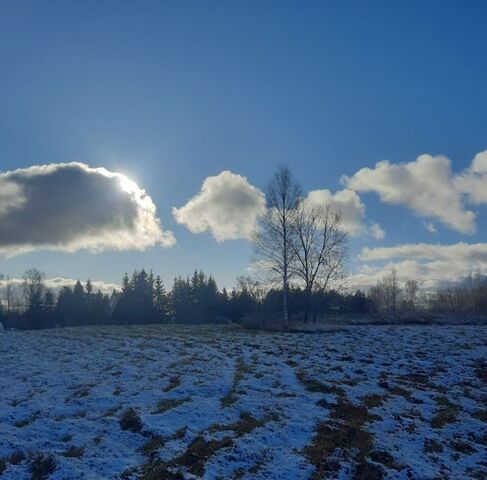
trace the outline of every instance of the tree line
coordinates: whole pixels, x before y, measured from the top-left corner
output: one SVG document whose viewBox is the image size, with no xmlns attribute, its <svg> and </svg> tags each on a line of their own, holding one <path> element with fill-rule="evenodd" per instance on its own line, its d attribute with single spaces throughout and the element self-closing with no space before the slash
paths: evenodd
<svg viewBox="0 0 487 480">
<path fill-rule="evenodd" d="M 131 276 L 124 275 L 120 288 L 108 295 L 94 289 L 89 279 L 84 284 L 77 280 L 74 286 L 63 286 L 56 295 L 46 286 L 45 275 L 36 269 L 29 269 L 24 275 L 22 285 L 16 285 L 6 282 L 3 289 L 3 300 L 0 304 L 0 321 L 6 328 L 33 329 L 73 326 L 114 324 L 120 325 L 158 323 L 198 324 L 231 322 L 262 325 L 282 317 L 282 290 L 249 277 L 238 277 L 235 287 L 230 290 L 219 289 L 213 277 L 197 270 L 189 277 L 175 277 L 171 289 L 167 291 L 160 277 L 143 269 L 134 271 Z M 409 317 L 419 317 L 423 314 L 438 314 L 487 315 L 487 277 L 478 272 L 469 275 L 454 285 L 432 292 L 423 292 L 416 280 L 399 281 L 397 273 L 394 269 L 366 292 L 359 290 L 349 293 L 335 289 L 309 291 L 296 284 L 289 285 L 287 296 L 287 312 L 290 319 L 302 322 L 306 321 L 306 315 L 312 314 L 308 321 L 337 316 L 354 318 L 358 316 L 399 321 Z"/>
<path fill-rule="evenodd" d="M 33 268 L 24 273 L 22 285 L 8 290 L 8 295 L 18 294 L 22 299 L 14 305 L 4 301 L 0 309 L 0 320 L 6 328 L 35 329 L 85 325 L 171 323 L 185 324 L 241 322 L 251 319 L 277 318 L 281 313 L 282 292 L 276 288 L 266 289 L 263 284 L 248 277 L 238 277 L 236 286 L 229 291 L 224 288 L 220 290 L 214 278 L 196 270 L 191 276 L 184 278 L 180 276 L 174 279 L 171 290 L 167 292 L 161 278 L 143 269 L 134 271 L 131 276 L 124 274 L 120 290 L 115 290 L 109 295 L 94 290 L 90 279 L 83 284 L 78 280 L 74 286 L 63 286 L 56 295 L 47 287 L 45 274 Z M 312 300 L 315 313 L 338 312 L 365 313 L 370 310 L 369 302 L 364 293 L 359 291 L 352 295 L 343 295 L 337 292 L 314 293 Z M 288 311 L 291 316 L 300 316 L 309 302 L 305 289 L 293 286 L 288 291 L 289 302 Z"/>
<path fill-rule="evenodd" d="M 412 279 L 401 282 L 398 277 L 396 270 L 392 268 L 391 272 L 378 281 L 368 292 L 368 297 L 375 313 L 397 316 L 423 312 L 442 314 L 456 314 L 487 315 L 487 276 L 478 271 L 472 272 L 450 285 L 433 291 L 422 289 L 419 280 Z"/>
</svg>

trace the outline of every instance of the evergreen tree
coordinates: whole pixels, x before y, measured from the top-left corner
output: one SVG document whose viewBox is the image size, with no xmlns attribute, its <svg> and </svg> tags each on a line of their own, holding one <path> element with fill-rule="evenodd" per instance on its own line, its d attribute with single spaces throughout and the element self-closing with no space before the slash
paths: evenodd
<svg viewBox="0 0 487 480">
<path fill-rule="evenodd" d="M 162 281 L 159 275 L 155 278 L 154 285 L 154 305 L 153 303 L 155 320 L 157 322 L 163 322 L 167 320 L 169 315 L 168 300 Z"/>
<path fill-rule="evenodd" d="M 93 291 L 93 287 L 91 282 L 88 278 L 86 284 L 85 289 L 87 296 L 88 296 L 92 295 Z"/>
</svg>

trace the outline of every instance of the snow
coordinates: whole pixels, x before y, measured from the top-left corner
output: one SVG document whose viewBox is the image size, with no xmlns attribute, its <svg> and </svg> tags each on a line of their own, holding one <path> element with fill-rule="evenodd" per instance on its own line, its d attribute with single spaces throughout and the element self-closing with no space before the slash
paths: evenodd
<svg viewBox="0 0 487 480">
<path fill-rule="evenodd" d="M 120 327 L 107 326 L 23 332 L 3 332 L 0 338 L 0 459 L 7 461 L 2 479 L 28 479 L 31 459 L 38 453 L 53 454 L 58 465 L 50 479 L 91 479 L 118 478 L 124 471 L 127 478 L 139 478 L 144 464 L 159 458 L 187 478 L 310 479 L 316 470 L 305 450 L 315 439 L 317 425 L 331 421 L 339 401 L 361 406 L 366 396 L 380 396 L 380 404 L 368 407 L 368 419 L 362 428 L 373 436 L 373 451 L 387 452 L 396 465 L 367 457 L 367 462 L 380 466 L 385 479 L 487 478 L 487 424 L 478 415 L 487 409 L 487 386 L 486 381 L 487 337 L 485 328 L 472 326 L 352 326 L 320 333 L 263 333 L 218 326 L 158 326 Z M 212 451 L 201 473 L 178 460 L 198 436 L 208 442 L 229 437 L 232 444 Z M 342 460 L 328 478 L 353 478 L 359 456 L 338 448 L 332 455 Z M 123 431 L 119 421 L 123 411 L 133 406 L 144 424 L 140 432 Z M 249 413 L 258 423 L 248 431 L 238 432 L 235 426 L 243 413 Z M 150 458 L 139 450 L 154 435 L 164 439 Z M 185 400 L 162 413 L 158 412 L 159 401 L 170 399 Z M 443 408 L 455 414 L 437 426 L 434 419 Z M 303 378 L 332 388 L 328 391 L 312 390 Z M 23 451 L 27 458 L 13 465 L 9 460 L 10 454 Z M 79 457 L 64 456 L 72 446 L 84 449 Z M 433 441 L 439 448 L 425 448 Z"/>
</svg>

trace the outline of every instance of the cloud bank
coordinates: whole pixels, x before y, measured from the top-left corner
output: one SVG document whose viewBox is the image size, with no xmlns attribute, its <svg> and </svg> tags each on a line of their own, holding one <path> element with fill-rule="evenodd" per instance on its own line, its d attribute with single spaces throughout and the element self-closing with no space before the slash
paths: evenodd
<svg viewBox="0 0 487 480">
<path fill-rule="evenodd" d="M 101 168 L 92 168 L 84 163 L 67 163 L 43 165 L 0 173 L 0 253 L 9 256 L 36 250 L 55 250 L 71 252 L 86 249 L 92 251 L 142 249 L 157 245 L 170 248 L 175 242 L 172 232 L 163 230 L 156 214 L 156 208 L 150 197 L 132 181 L 122 174 Z"/>
<path fill-rule="evenodd" d="M 193 233 L 211 232 L 216 240 L 220 242 L 227 240 L 242 239 L 251 240 L 253 234 L 258 227 L 258 220 L 266 213 L 265 195 L 257 188 L 249 183 L 245 177 L 228 171 L 223 171 L 219 175 L 208 177 L 204 180 L 201 191 L 180 208 L 173 208 L 173 215 L 178 223 L 184 225 Z M 353 236 L 367 234 L 375 238 L 383 238 L 385 234 L 379 224 L 373 223 L 368 226 L 365 223 L 365 206 L 356 192 L 346 189 L 333 193 L 326 189 L 310 191 L 305 200 L 311 206 L 319 205 L 324 206 L 330 205 L 342 214 L 343 220 L 343 230 Z"/>
<path fill-rule="evenodd" d="M 219 243 L 226 240 L 244 239 L 250 240 L 255 231 L 258 219 L 266 213 L 265 195 L 258 189 L 250 184 L 245 177 L 228 171 L 223 171 L 219 175 L 207 177 L 204 181 L 200 192 L 180 208 L 173 208 L 173 216 L 178 223 L 184 225 L 193 233 L 201 233 L 209 230 Z"/>
<path fill-rule="evenodd" d="M 373 285 L 385 275 L 389 274 L 392 268 L 395 268 L 401 281 L 409 279 L 419 279 L 422 283 L 422 288 L 432 290 L 449 284 L 456 281 L 472 271 L 478 270 L 487 271 L 487 243 L 481 243 L 471 244 L 463 242 L 449 245 L 420 243 L 398 245 L 393 247 L 363 248 L 359 257 L 363 264 L 351 279 L 351 284 L 356 288 L 362 288 L 366 289 Z"/>
</svg>

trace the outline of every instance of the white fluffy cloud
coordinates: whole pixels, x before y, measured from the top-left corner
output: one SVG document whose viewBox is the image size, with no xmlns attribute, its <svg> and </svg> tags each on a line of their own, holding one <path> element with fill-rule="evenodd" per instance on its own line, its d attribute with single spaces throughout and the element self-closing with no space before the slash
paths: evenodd
<svg viewBox="0 0 487 480">
<path fill-rule="evenodd" d="M 487 271 L 487 243 L 472 244 L 462 242 L 449 245 L 421 243 L 417 244 L 405 244 L 392 247 L 364 248 L 359 257 L 363 264 L 350 280 L 355 288 L 367 288 L 373 285 L 381 278 L 395 268 L 401 280 L 414 279 L 420 280 L 424 289 L 433 289 L 455 281 L 469 273 L 478 269 L 483 272 Z"/>
<path fill-rule="evenodd" d="M 383 238 L 385 233 L 377 222 L 367 226 L 364 221 L 366 209 L 359 196 L 355 191 L 348 189 L 340 190 L 334 194 L 326 189 L 310 191 L 305 201 L 312 206 L 317 205 L 328 206 L 332 207 L 341 213 L 343 222 L 343 230 L 353 236 L 368 234 L 377 239 Z"/>
<path fill-rule="evenodd" d="M 463 233 L 475 233 L 475 213 L 465 208 L 462 192 L 458 187 L 458 181 L 452 174 L 450 160 L 443 156 L 433 156 L 425 154 L 418 157 L 415 161 L 408 163 L 392 164 L 387 161 L 378 162 L 374 168 L 363 168 L 350 177 L 344 176 L 341 180 L 349 189 L 360 192 L 377 192 L 383 202 L 398 205 L 406 205 L 422 217 L 434 218 L 449 227 Z M 477 161 L 477 168 L 484 168 L 487 162 L 483 157 Z"/>
<path fill-rule="evenodd" d="M 458 191 L 466 195 L 469 201 L 474 204 L 483 204 L 487 203 L 487 150 L 477 154 L 474 159 L 470 168 L 455 178 L 455 185 Z"/>
<path fill-rule="evenodd" d="M 255 231 L 258 219 L 266 213 L 265 195 L 258 189 L 250 184 L 245 177 L 228 171 L 224 171 L 217 175 L 208 177 L 204 180 L 201 191 L 180 208 L 173 208 L 173 216 L 178 223 L 185 225 L 192 233 L 199 233 L 210 231 L 217 241 L 240 239 L 250 239 Z"/>
<path fill-rule="evenodd" d="M 150 197 L 132 181 L 122 174 L 101 168 L 92 168 L 84 163 L 69 163 L 42 165 L 0 173 L 0 253 L 10 256 L 39 249 L 56 250 L 72 252 L 82 249 L 97 251 L 111 249 L 120 250 L 137 249 L 141 250 L 156 245 L 167 247 L 176 243 L 171 231 L 163 231 L 156 215 L 156 208 Z"/>
</svg>

